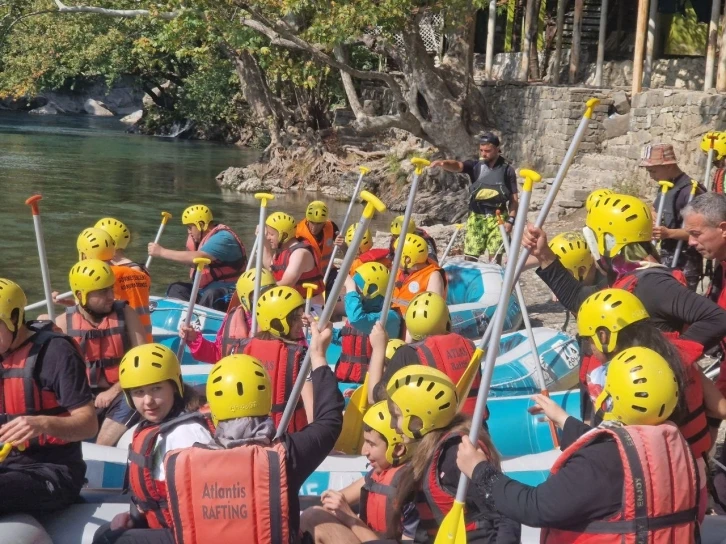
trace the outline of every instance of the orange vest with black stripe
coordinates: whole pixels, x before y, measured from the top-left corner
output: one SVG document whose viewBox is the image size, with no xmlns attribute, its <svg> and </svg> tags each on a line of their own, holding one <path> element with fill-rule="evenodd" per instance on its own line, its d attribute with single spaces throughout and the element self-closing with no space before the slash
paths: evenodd
<svg viewBox="0 0 726 544">
<path fill-rule="evenodd" d="M 152 333 L 152 328 L 149 304 L 151 281 L 150 276 L 143 271 L 131 268 L 127 265 L 110 265 L 115 277 L 114 290 L 114 298 L 117 300 L 123 300 L 127 301 L 130 307 L 135 310 L 146 332 L 146 342 L 153 342 Z"/>
<path fill-rule="evenodd" d="M 311 246 L 316 253 L 316 257 L 320 267 L 323 272 L 327 269 L 333 251 L 335 238 L 334 227 L 332 221 L 326 221 L 323 228 L 321 242 L 312 234 L 309 228 L 307 219 L 299 222 L 296 228 L 295 237 L 305 239 Z"/>
<path fill-rule="evenodd" d="M 175 544 L 235 544 L 246 540 L 255 544 L 288 544 L 299 539 L 291 539 L 289 532 L 289 509 L 286 450 L 283 444 L 278 442 L 270 446 L 244 445 L 227 449 L 219 449 L 205 444 L 170 452 L 165 461 L 168 496 Z M 232 466 L 235 470 L 223 470 Z"/>
<path fill-rule="evenodd" d="M 204 242 L 220 231 L 225 231 L 231 234 L 239 247 L 241 255 L 239 259 L 233 262 L 224 262 L 213 260 L 210 265 L 204 268 L 200 282 L 200 289 L 205 287 L 211 283 L 217 281 L 222 281 L 226 283 L 232 283 L 236 282 L 244 271 L 247 263 L 246 251 L 242 242 L 235 232 L 227 226 L 222 224 L 218 224 L 206 231 L 201 239 L 199 245 L 195 243 L 191 236 L 187 237 L 186 248 L 190 251 L 196 251 L 203 246 Z M 196 272 L 196 266 L 190 267 L 190 278 L 193 279 Z"/>
<path fill-rule="evenodd" d="M 394 287 L 392 303 L 393 307 L 399 309 L 404 316 L 408 306 L 414 297 L 418 294 L 426 291 L 431 275 L 435 273 L 439 273 L 443 279 L 444 287 L 444 298 L 446 298 L 446 288 L 447 280 L 445 272 L 438 264 L 429 259 L 425 267 L 409 272 L 403 270 L 399 271 Z"/>
<path fill-rule="evenodd" d="M 377 473 L 371 471 L 364 476 L 364 484 L 360 491 L 359 518 L 381 537 L 390 535 L 388 524 L 388 514 L 395 508 L 394 501 L 396 490 L 403 474 L 401 470 L 403 466 L 393 467 Z M 400 539 L 400 534 L 395 536 Z"/>
<path fill-rule="evenodd" d="M 289 246 L 276 251 L 270 270 L 277 283 L 283 278 L 285 272 L 289 265 L 289 261 L 293 252 L 299 250 L 308 250 L 314 258 L 314 265 L 312 269 L 301 274 L 293 288 L 297 290 L 303 297 L 307 296 L 306 289 L 302 287 L 303 283 L 311 283 L 317 286 L 316 294 L 324 293 L 323 272 L 321 272 L 320 263 L 315 250 L 306 240 L 299 239 Z"/>
<path fill-rule="evenodd" d="M 129 450 L 127 476 L 132 501 L 138 510 L 144 517 L 151 529 L 172 528 L 172 523 L 167 496 L 167 485 L 165 481 L 156 480 L 153 476 L 154 462 L 154 450 L 158 438 L 181 424 L 192 422 L 197 422 L 208 428 L 213 435 L 214 428 L 210 420 L 199 412 L 190 412 L 158 424 L 153 424 L 146 421 L 142 422 L 135 431 Z"/>
<path fill-rule="evenodd" d="M 222 338 L 221 351 L 222 357 L 232 354 L 238 349 L 240 341 L 249 337 L 249 330 L 247 320 L 247 313 L 243 306 L 239 305 L 232 309 L 227 316 L 224 326 Z"/>
<path fill-rule="evenodd" d="M 608 436 L 616 442 L 624 470 L 623 497 L 620 511 L 607 519 L 583 521 L 581 527 L 565 529 L 542 529 L 541 544 L 671 544 L 693 544 L 695 540 L 700 483 L 696 464 L 688 446 L 675 425 L 667 423 L 657 426 L 633 426 L 606 428 L 598 428 L 585 434 L 560 455 L 550 472 L 555 475 L 575 453 L 595 440 Z"/>
<path fill-rule="evenodd" d="M 125 321 L 124 312 L 126 301 L 114 301 L 111 312 L 96 326 L 87 321 L 80 312 L 77 305 L 66 310 L 66 319 L 67 335 L 75 340 L 85 361 L 89 385 L 93 388 L 97 387 L 102 374 L 109 385 L 113 385 L 118 382 L 118 367 L 123 356 L 131 347 Z"/>
<path fill-rule="evenodd" d="M 372 349 L 368 335 L 364 334 L 354 327 L 346 320 L 345 324 L 341 330 L 340 334 L 341 342 L 341 352 L 338 363 L 335 368 L 335 373 L 338 380 L 342 382 L 359 383 L 363 383 L 368 370 Z"/>
<path fill-rule="evenodd" d="M 54 416 L 68 416 L 68 411 L 60 406 L 55 392 L 45 389 L 37 382 L 37 370 L 47 344 L 56 337 L 69 341 L 67 336 L 54 332 L 52 322 L 29 322 L 25 325 L 34 333 L 27 341 L 10 353 L 0 357 L 0 424 L 4 424 L 18 417 L 43 415 Z M 60 445 L 68 443 L 60 439 L 46 435 L 41 435 L 25 443 L 27 448 L 33 446 Z"/>
<path fill-rule="evenodd" d="M 305 354 L 305 349 L 298 344 L 290 344 L 277 339 L 271 340 L 264 340 L 256 338 L 239 339 L 238 345 L 232 352 L 246 354 L 258 358 L 267 371 L 271 379 L 273 392 L 271 416 L 276 426 L 280 424 L 287 400 L 290 396 Z M 299 401 L 286 431 L 292 433 L 300 430 L 308 424 L 303 402 Z"/>
</svg>

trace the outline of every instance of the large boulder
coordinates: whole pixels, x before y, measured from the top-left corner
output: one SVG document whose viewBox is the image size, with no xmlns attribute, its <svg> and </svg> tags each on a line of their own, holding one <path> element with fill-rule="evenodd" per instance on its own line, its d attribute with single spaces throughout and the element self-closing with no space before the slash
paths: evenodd
<svg viewBox="0 0 726 544">
<path fill-rule="evenodd" d="M 28 113 L 38 115 L 55 115 L 63 112 L 56 104 L 52 102 L 48 102 L 48 103 L 41 107 L 30 110 Z"/>
<path fill-rule="evenodd" d="M 114 115 L 106 106 L 103 102 L 98 101 L 90 98 L 84 101 L 84 111 L 90 115 L 102 117 L 113 117 Z"/>
<path fill-rule="evenodd" d="M 143 110 L 137 110 L 127 115 L 120 119 L 121 122 L 130 125 L 134 125 L 140 121 L 143 116 Z"/>
</svg>

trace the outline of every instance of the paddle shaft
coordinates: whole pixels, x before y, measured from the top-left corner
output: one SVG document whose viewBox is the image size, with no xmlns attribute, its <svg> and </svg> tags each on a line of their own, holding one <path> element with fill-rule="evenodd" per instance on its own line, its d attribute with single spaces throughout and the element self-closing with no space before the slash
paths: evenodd
<svg viewBox="0 0 726 544">
<path fill-rule="evenodd" d="M 165 226 L 171 216 L 168 212 L 162 212 L 162 220 L 160 224 L 156 235 L 154 241 L 155 244 L 158 244 L 163 233 L 165 229 Z M 145 268 L 147 269 L 150 267 L 153 257 L 149 255 L 145 264 Z"/>
<path fill-rule="evenodd" d="M 246 272 L 250 270 L 253 262 L 256 262 L 258 242 L 258 238 L 256 236 L 248 259 L 248 260 L 245 271 Z"/>
<path fill-rule="evenodd" d="M 658 207 L 655 225 L 657 227 L 661 226 L 662 216 L 664 211 L 665 199 L 667 193 L 673 186 L 672 182 L 664 181 L 659 181 L 659 185 L 661 186 L 661 196 Z"/>
<path fill-rule="evenodd" d="M 185 327 L 189 327 L 191 323 L 192 317 L 200 287 L 204 263 L 199 263 L 196 268 L 186 316 L 185 317 Z M 180 340 L 179 346 L 177 350 L 177 358 L 181 364 L 181 362 L 186 344 L 186 338 L 182 337 Z M 209 263 L 209 259 L 202 259 L 208 263 Z"/>
<path fill-rule="evenodd" d="M 42 195 L 34 195 L 26 200 L 26 204 L 30 206 L 32 214 L 42 277 L 44 291 L 46 299 L 47 310 L 50 321 L 55 319 L 52 297 L 52 293 L 46 252 L 38 202 L 42 199 Z"/>
<path fill-rule="evenodd" d="M 274 198 L 270 195 L 262 193 L 257 193 L 254 198 L 259 198 L 260 202 L 258 229 L 256 240 L 256 247 L 257 253 L 255 282 L 254 287 L 253 300 L 251 308 L 251 322 L 250 337 L 254 337 L 257 331 L 257 314 L 256 310 L 258 301 L 260 296 L 261 286 L 261 279 L 263 264 L 263 253 L 264 239 L 266 227 L 265 223 L 267 207 L 267 200 Z"/>
<path fill-rule="evenodd" d="M 461 225 L 456 225 L 454 232 L 439 262 L 439 266 L 443 266 L 444 263 L 448 256 L 448 255 L 454 244 L 462 227 Z"/>
<path fill-rule="evenodd" d="M 680 239 L 682 240 L 678 240 L 676 248 L 671 263 L 671 268 L 675 268 L 677 265 L 684 244 L 684 240 Z M 692 188 L 689 194 L 688 203 L 692 201 L 694 197 L 698 187 L 698 183 L 694 180 L 692 183 Z M 682 229 L 684 224 L 682 220 L 680 228 Z M 710 149 L 709 153 L 712 151 Z"/>
<path fill-rule="evenodd" d="M 710 147 L 708 152 L 706 169 L 705 172 L 705 178 L 704 180 L 707 192 L 710 192 L 712 183 L 711 182 L 711 173 L 713 165 L 713 158 L 715 153 L 714 144 L 714 138 L 712 138 L 710 142 Z"/>
</svg>

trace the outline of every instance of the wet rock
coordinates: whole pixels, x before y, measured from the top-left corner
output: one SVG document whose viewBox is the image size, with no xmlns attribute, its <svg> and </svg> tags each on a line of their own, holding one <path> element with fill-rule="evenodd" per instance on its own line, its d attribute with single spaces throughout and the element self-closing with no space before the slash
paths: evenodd
<svg viewBox="0 0 726 544">
<path fill-rule="evenodd" d="M 143 116 L 143 110 L 138 110 L 134 112 L 127 115 L 120 119 L 121 122 L 126 124 L 133 125 L 139 122 Z"/>
<path fill-rule="evenodd" d="M 84 111 L 90 115 L 101 117 L 113 117 L 114 115 L 106 106 L 103 102 L 90 98 L 84 101 Z"/>
</svg>

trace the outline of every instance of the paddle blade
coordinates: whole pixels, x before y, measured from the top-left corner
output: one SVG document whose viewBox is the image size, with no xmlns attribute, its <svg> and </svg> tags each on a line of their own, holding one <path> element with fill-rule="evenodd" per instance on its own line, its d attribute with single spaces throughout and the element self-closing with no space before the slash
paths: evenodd
<svg viewBox="0 0 726 544">
<path fill-rule="evenodd" d="M 480 368 L 481 361 L 483 354 L 483 350 L 477 348 L 472 355 L 472 357 L 464 373 L 456 384 L 456 389 L 458 400 L 458 410 L 460 411 L 469 394 L 470 390 Z"/>
<path fill-rule="evenodd" d="M 464 504 L 460 502 L 455 501 L 451 509 L 443 520 L 435 538 L 435 544 L 466 544 L 466 533 L 464 517 Z"/>
<path fill-rule="evenodd" d="M 363 417 L 368 407 L 367 396 L 368 377 L 366 376 L 364 383 L 355 390 L 350 399 L 344 413 L 342 432 L 337 441 L 334 449 L 350 455 L 359 454 L 362 446 L 363 424 Z"/>
</svg>

